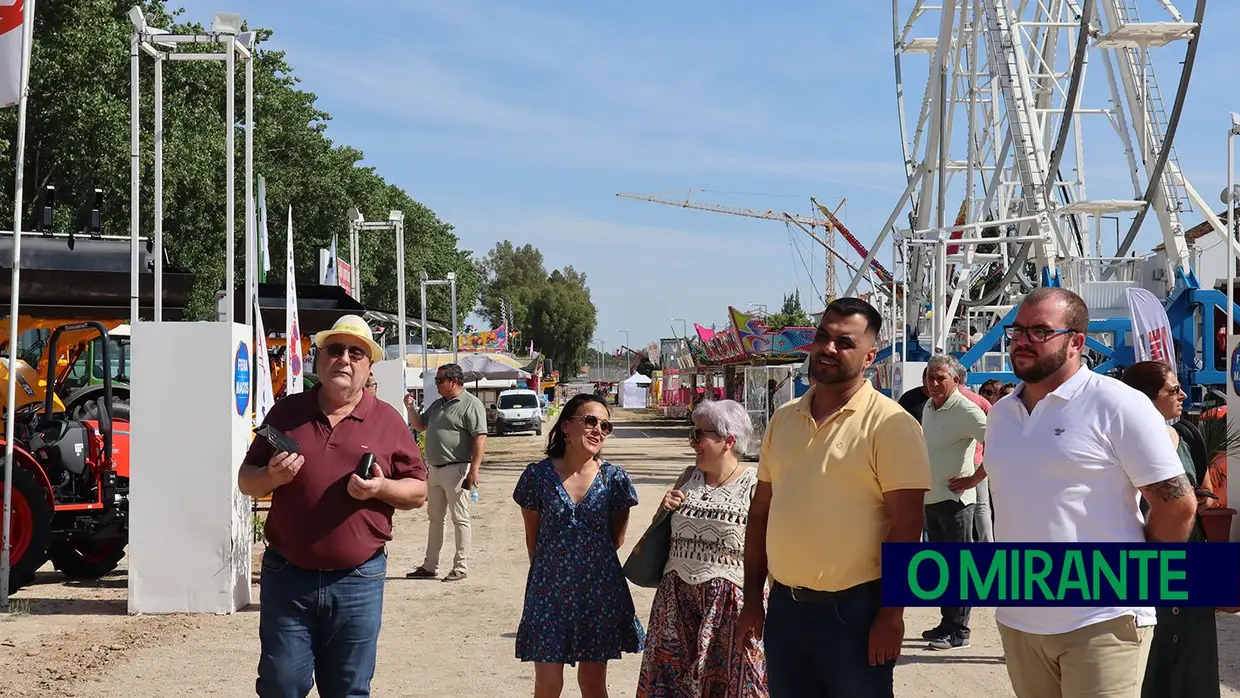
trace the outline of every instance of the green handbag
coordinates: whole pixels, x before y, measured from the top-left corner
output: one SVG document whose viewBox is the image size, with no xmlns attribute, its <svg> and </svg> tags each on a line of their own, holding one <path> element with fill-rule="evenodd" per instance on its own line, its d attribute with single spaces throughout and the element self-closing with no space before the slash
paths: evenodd
<svg viewBox="0 0 1240 698">
<path fill-rule="evenodd" d="M 671 512 L 661 508 L 656 516 L 633 549 L 623 566 L 623 571 L 626 578 L 635 585 L 651 588 L 657 588 L 661 582 L 670 552 L 671 532 Z M 689 466 L 681 475 L 671 489 L 679 489 L 687 480 L 696 466 Z"/>
</svg>

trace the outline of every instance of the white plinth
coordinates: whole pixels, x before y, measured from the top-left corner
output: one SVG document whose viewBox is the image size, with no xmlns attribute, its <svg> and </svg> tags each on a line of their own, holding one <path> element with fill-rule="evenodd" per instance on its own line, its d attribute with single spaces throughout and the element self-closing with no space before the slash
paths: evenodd
<svg viewBox="0 0 1240 698">
<path fill-rule="evenodd" d="M 398 359 L 390 359 L 372 365 L 372 374 L 378 383 L 377 398 L 393 406 L 407 423 L 407 415 L 403 400 L 407 391 L 406 384 L 405 361 Z"/>
<path fill-rule="evenodd" d="M 231 613 L 251 604 L 252 521 L 250 500 L 236 486 L 238 468 L 251 439 L 251 395 L 252 345 L 246 325 L 217 322 L 140 322 L 132 327 L 133 375 L 132 390 L 130 530 L 129 613 Z"/>
</svg>

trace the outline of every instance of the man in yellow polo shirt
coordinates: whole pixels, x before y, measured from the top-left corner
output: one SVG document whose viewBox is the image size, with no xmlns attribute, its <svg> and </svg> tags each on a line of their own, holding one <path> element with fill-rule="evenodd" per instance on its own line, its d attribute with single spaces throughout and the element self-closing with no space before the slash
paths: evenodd
<svg viewBox="0 0 1240 698">
<path fill-rule="evenodd" d="M 880 394 L 863 375 L 875 358 L 882 317 L 873 306 L 856 298 L 839 298 L 826 308 L 811 350 L 809 369 L 815 384 L 805 395 L 777 409 L 768 427 L 761 452 L 757 488 L 751 505 L 746 536 L 744 599 L 737 637 L 764 641 L 771 698 L 811 696 L 846 696 L 850 698 L 890 698 L 893 694 L 893 670 L 904 636 L 903 609 L 881 606 L 881 543 L 920 541 L 924 520 L 923 499 L 931 484 L 928 456 L 920 425 L 897 402 Z M 769 610 L 763 609 L 763 593 L 770 574 Z"/>
</svg>

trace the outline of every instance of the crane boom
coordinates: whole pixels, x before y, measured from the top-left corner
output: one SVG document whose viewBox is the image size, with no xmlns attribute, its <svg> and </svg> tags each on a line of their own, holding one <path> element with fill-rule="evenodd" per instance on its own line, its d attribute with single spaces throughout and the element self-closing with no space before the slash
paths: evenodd
<svg viewBox="0 0 1240 698">
<path fill-rule="evenodd" d="M 665 204 L 685 208 L 695 209 L 768 220 L 782 221 L 792 220 L 807 226 L 814 227 L 833 228 L 832 224 L 828 220 L 800 216 L 768 210 L 764 212 L 753 209 L 728 207 L 716 204 L 691 202 L 687 197 L 684 201 L 655 196 L 627 193 L 618 193 L 619 197 Z"/>
</svg>

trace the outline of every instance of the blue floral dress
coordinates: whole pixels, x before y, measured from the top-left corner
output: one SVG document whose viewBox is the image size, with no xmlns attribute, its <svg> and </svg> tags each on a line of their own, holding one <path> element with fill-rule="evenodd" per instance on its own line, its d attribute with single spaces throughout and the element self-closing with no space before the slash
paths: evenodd
<svg viewBox="0 0 1240 698">
<path fill-rule="evenodd" d="M 527 466 L 519 479 L 512 498 L 523 508 L 537 510 L 541 516 L 534 557 L 527 578 L 524 607 L 516 638 L 516 657 L 523 661 L 571 664 L 619 659 L 622 652 L 640 653 L 644 650 L 645 636 L 611 536 L 611 513 L 638 505 L 638 498 L 628 473 L 623 468 L 604 461 L 582 500 L 574 506 L 549 458 Z"/>
</svg>

